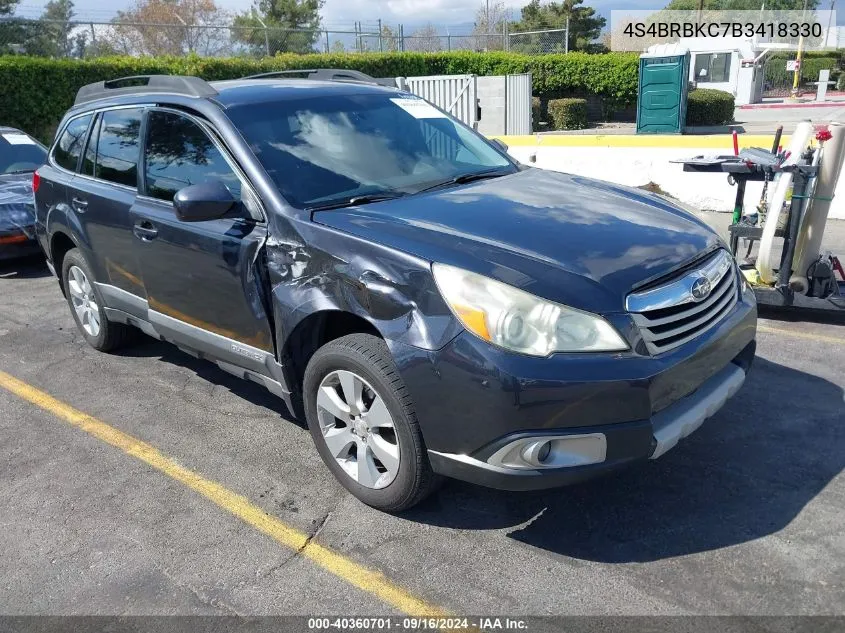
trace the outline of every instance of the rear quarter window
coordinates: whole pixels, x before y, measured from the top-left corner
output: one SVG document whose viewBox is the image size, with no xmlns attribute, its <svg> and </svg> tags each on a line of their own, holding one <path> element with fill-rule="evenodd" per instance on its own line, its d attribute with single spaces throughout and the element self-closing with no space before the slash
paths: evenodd
<svg viewBox="0 0 845 633">
<path fill-rule="evenodd" d="M 71 171 L 76 171 L 78 163 L 85 141 L 86 135 L 92 116 L 87 115 L 72 120 L 66 127 L 60 136 L 55 146 L 53 153 L 53 159 L 60 166 Z"/>
</svg>

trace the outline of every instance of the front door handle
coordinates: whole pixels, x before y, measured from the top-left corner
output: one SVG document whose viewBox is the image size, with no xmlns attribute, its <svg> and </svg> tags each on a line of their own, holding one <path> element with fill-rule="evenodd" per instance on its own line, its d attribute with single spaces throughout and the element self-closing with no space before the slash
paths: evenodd
<svg viewBox="0 0 845 633">
<path fill-rule="evenodd" d="M 158 235 L 158 231 L 151 222 L 144 220 L 135 224 L 133 228 L 133 232 L 136 237 L 143 241 L 149 241 L 153 239 Z"/>
<path fill-rule="evenodd" d="M 88 202 L 78 197 L 74 197 L 72 200 L 72 205 L 74 209 L 78 212 L 83 213 L 87 210 Z"/>
</svg>

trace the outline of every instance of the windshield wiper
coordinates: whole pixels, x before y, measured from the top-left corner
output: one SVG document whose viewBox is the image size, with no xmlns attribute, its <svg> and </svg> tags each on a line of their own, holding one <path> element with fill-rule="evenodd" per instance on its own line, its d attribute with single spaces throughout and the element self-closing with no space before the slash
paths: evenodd
<svg viewBox="0 0 845 633">
<path fill-rule="evenodd" d="M 397 192 L 395 193 L 389 193 L 367 194 L 327 202 L 306 207 L 306 211 L 314 211 L 334 209 L 367 204 L 400 198 L 408 194 L 404 193 Z"/>
<path fill-rule="evenodd" d="M 4 172 L 0 175 L 12 175 L 29 173 L 33 173 L 35 170 L 34 168 L 32 169 L 25 169 L 15 170 Z"/>
<path fill-rule="evenodd" d="M 451 185 L 465 184 L 474 181 L 499 177 L 511 174 L 511 170 L 499 169 L 462 174 L 444 181 L 433 184 L 417 191 L 414 193 L 420 193 L 433 190 Z"/>
</svg>

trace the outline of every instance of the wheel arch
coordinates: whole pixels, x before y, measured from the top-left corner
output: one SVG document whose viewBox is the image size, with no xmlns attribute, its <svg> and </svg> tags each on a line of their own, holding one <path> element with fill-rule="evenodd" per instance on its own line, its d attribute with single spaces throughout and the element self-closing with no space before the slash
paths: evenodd
<svg viewBox="0 0 845 633">
<path fill-rule="evenodd" d="M 280 359 L 285 370 L 287 383 L 294 394 L 301 394 L 305 370 L 313 354 L 321 347 L 331 341 L 347 335 L 356 333 L 369 334 L 384 340 L 384 337 L 375 325 L 362 316 L 339 309 L 327 309 L 311 313 L 298 322 L 280 348 Z"/>
</svg>

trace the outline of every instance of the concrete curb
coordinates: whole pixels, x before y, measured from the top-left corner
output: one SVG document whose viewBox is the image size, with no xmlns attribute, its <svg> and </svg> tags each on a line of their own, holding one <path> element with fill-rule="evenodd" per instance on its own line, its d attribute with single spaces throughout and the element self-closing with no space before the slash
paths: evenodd
<svg viewBox="0 0 845 633">
<path fill-rule="evenodd" d="M 598 134 L 594 135 L 543 135 L 503 136 L 493 137 L 501 140 L 511 147 L 628 147 L 661 148 L 718 149 L 728 153 L 732 152 L 732 138 L 730 134 L 688 136 L 682 135 L 627 135 Z M 739 134 L 739 147 L 771 147 L 773 135 L 764 135 Z M 789 141 L 789 136 L 785 135 L 781 140 L 784 147 Z"/>
</svg>

